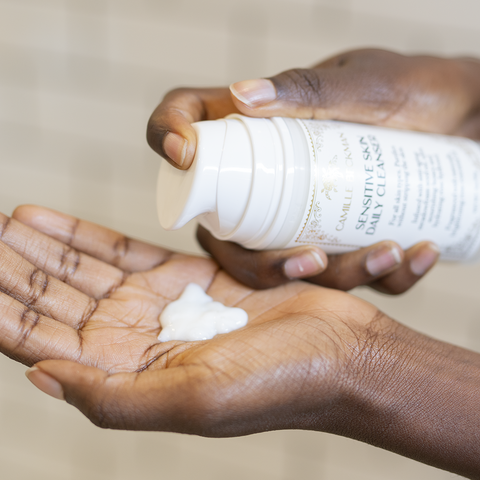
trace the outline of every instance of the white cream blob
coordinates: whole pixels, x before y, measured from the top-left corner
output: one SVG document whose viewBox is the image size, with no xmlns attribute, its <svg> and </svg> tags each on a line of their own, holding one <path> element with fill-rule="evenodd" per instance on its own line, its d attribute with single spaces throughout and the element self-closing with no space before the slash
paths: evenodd
<svg viewBox="0 0 480 480">
<path fill-rule="evenodd" d="M 189 283 L 180 297 L 166 306 L 159 318 L 162 329 L 158 339 L 163 342 L 171 340 L 179 340 L 190 341 L 210 339 L 220 333 L 227 333 L 245 326 L 248 320 L 248 315 L 243 309 L 227 307 L 208 296 L 200 286 L 194 283 Z"/>
</svg>

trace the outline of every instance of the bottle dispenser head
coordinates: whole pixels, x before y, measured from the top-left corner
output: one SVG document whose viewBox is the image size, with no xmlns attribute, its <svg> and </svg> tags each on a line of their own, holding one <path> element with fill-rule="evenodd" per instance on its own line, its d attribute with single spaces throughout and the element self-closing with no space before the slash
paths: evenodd
<svg viewBox="0 0 480 480">
<path fill-rule="evenodd" d="M 286 173 L 284 149 L 277 125 L 270 119 L 242 117 L 238 114 L 220 120 L 200 122 L 193 124 L 197 137 L 197 146 L 192 166 L 186 171 L 179 170 L 166 162 L 162 162 L 158 180 L 157 198 L 158 214 L 162 227 L 168 230 L 178 229 L 195 217 L 199 217 L 199 221 L 219 239 L 235 241 L 255 249 L 258 241 L 262 243 L 265 235 L 276 214 L 283 187 Z M 274 119 L 278 122 L 282 126 L 281 119 Z"/>
</svg>

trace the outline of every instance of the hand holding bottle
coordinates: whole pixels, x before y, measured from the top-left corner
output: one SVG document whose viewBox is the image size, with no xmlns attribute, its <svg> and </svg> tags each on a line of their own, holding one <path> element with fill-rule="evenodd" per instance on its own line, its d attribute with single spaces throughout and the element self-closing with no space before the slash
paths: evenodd
<svg viewBox="0 0 480 480">
<path fill-rule="evenodd" d="M 473 136 L 479 135 L 476 127 L 480 120 L 474 113 L 479 100 L 476 82 L 480 67 L 475 60 L 450 60 L 431 57 L 407 57 L 379 50 L 361 50 L 336 56 L 311 69 L 291 70 L 270 79 L 251 80 L 234 84 L 230 92 L 226 89 L 183 89 L 170 92 L 152 115 L 149 125 L 148 136 L 151 146 L 173 164 L 186 168 L 191 164 L 195 150 L 195 135 L 189 122 L 219 118 L 234 112 L 257 117 L 281 116 L 344 120 L 417 130 Z M 291 278 L 306 278 L 318 284 L 343 289 L 349 289 L 362 284 L 368 284 L 383 292 L 400 293 L 406 290 L 433 266 L 438 256 L 435 246 L 427 242 L 421 243 L 404 252 L 393 242 L 384 242 L 347 254 L 331 256 L 327 259 L 323 251 L 315 247 L 299 247 L 289 250 L 253 252 L 228 242 L 220 242 L 200 227 L 198 234 L 200 242 L 230 274 L 247 284 L 259 288 L 277 285 Z"/>
</svg>

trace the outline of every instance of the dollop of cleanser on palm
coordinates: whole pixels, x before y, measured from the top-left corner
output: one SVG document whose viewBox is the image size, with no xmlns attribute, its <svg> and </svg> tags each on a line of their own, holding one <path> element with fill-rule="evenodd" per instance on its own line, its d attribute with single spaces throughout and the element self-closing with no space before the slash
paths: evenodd
<svg viewBox="0 0 480 480">
<path fill-rule="evenodd" d="M 200 286 L 194 283 L 189 283 L 179 298 L 165 307 L 159 318 L 162 329 L 158 339 L 163 342 L 174 340 L 194 341 L 210 339 L 220 333 L 227 333 L 245 326 L 248 320 L 248 316 L 244 309 L 228 307 L 208 296 Z"/>
<path fill-rule="evenodd" d="M 164 161 L 160 168 L 157 194 L 160 223 L 167 230 L 179 228 L 195 217 L 218 239 L 232 241 L 252 250 L 277 249 L 316 244 L 328 253 L 342 253 L 358 249 L 383 240 L 395 240 L 405 249 L 420 241 L 431 240 L 439 246 L 442 260 L 473 261 L 480 258 L 480 145 L 470 139 L 398 130 L 343 122 L 284 118 L 253 118 L 234 115 L 224 119 L 193 124 L 198 139 L 194 162 L 188 170 L 179 170 Z"/>
</svg>

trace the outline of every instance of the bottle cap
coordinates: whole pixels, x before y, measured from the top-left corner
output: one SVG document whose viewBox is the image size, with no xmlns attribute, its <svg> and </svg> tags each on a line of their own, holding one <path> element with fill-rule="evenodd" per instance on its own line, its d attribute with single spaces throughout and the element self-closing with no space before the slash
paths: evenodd
<svg viewBox="0 0 480 480">
<path fill-rule="evenodd" d="M 165 162 L 161 163 L 157 187 L 157 205 L 160 222 L 163 228 L 170 230 L 178 229 L 194 218 L 201 216 L 207 225 L 219 235 L 224 235 L 234 229 L 243 215 L 250 191 L 252 168 L 252 150 L 248 134 L 237 119 L 221 120 L 200 122 L 192 124 L 197 136 L 197 146 L 192 166 L 187 170 L 179 170 Z"/>
<path fill-rule="evenodd" d="M 179 170 L 166 162 L 161 163 L 157 186 L 157 204 L 159 219 L 162 227 L 168 230 L 174 230 L 180 228 L 193 218 L 199 214 L 214 211 L 216 207 L 216 188 L 219 162 L 221 157 L 222 143 L 219 139 L 224 139 L 226 127 L 225 122 L 205 122 L 200 128 L 198 123 L 193 125 L 199 139 L 199 130 L 201 131 L 203 140 L 197 142 L 197 148 L 194 160 L 189 170 Z"/>
<path fill-rule="evenodd" d="M 179 170 L 166 162 L 162 162 L 158 180 L 157 199 L 158 213 L 162 227 L 169 230 L 179 228 L 195 217 L 217 238 L 238 242 L 249 248 L 264 248 L 265 239 L 271 239 L 271 227 L 281 202 L 287 170 L 285 166 L 285 148 L 278 129 L 283 125 L 281 119 L 253 118 L 233 115 L 221 120 L 200 122 L 193 124 L 197 137 L 197 146 L 192 166 L 186 171 Z"/>
</svg>

